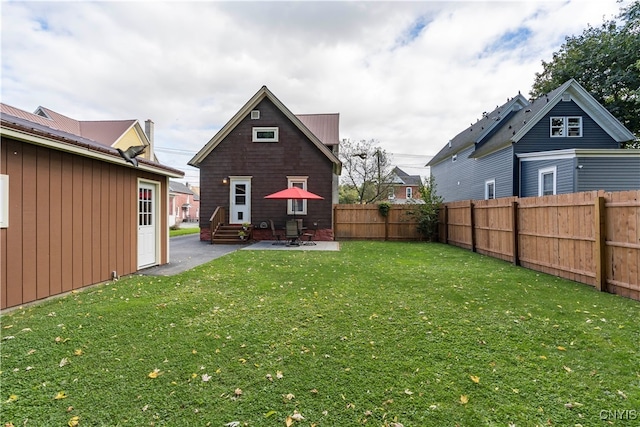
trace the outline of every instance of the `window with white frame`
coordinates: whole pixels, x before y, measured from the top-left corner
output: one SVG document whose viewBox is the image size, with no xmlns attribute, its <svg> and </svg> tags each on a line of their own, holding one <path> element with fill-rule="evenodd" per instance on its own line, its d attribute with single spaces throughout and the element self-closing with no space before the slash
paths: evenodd
<svg viewBox="0 0 640 427">
<path fill-rule="evenodd" d="M 485 181 L 485 198 L 486 200 L 490 199 L 494 199 L 496 198 L 495 193 L 495 179 L 491 179 L 493 180 L 489 180 Z"/>
<path fill-rule="evenodd" d="M 307 200 L 301 199 L 302 200 L 293 199 L 289 199 L 287 203 L 287 215 L 307 215 Z M 307 191 L 307 176 L 288 176 L 288 188 L 297 187 Z"/>
<path fill-rule="evenodd" d="M 538 174 L 538 185 L 539 189 L 538 194 L 539 196 L 554 195 L 556 194 L 556 181 L 557 169 L 554 165 L 554 167 L 539 169 Z"/>
<path fill-rule="evenodd" d="M 252 127 L 252 142 L 278 142 L 279 138 L 279 127 Z"/>
<path fill-rule="evenodd" d="M 576 116 L 570 117 L 550 117 L 550 137 L 582 137 L 582 117 Z"/>
<path fill-rule="evenodd" d="M 406 187 L 406 199 L 411 199 L 413 196 L 413 191 L 412 187 Z"/>
<path fill-rule="evenodd" d="M 388 190 L 388 199 L 395 199 L 395 191 L 394 187 L 390 187 Z"/>
</svg>

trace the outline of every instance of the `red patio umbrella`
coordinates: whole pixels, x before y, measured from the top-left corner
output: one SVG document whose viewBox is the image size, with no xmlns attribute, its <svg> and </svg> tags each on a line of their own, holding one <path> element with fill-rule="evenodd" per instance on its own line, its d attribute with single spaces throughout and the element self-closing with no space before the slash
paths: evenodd
<svg viewBox="0 0 640 427">
<path fill-rule="evenodd" d="M 303 199 L 312 200 L 323 200 L 324 198 L 314 193 L 310 192 L 298 187 L 291 187 L 263 197 L 266 199 L 288 199 L 305 200 Z M 295 220 L 295 209 L 294 211 L 293 216 Z"/>
<path fill-rule="evenodd" d="M 268 199 L 299 199 L 321 200 L 325 198 L 310 192 L 298 187 L 291 187 L 272 194 L 268 195 L 263 198 Z"/>
</svg>

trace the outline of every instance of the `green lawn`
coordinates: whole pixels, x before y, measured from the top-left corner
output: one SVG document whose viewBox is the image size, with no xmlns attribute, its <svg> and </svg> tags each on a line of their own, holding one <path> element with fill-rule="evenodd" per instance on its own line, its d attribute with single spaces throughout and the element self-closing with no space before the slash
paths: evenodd
<svg viewBox="0 0 640 427">
<path fill-rule="evenodd" d="M 200 232 L 200 228 L 198 227 L 193 227 L 189 228 L 169 229 L 169 236 L 172 237 L 181 236 L 183 235 L 196 234 Z"/>
<path fill-rule="evenodd" d="M 15 425 L 64 426 L 78 421 L 80 426 L 221 426 L 238 421 L 238 426 L 536 426 L 563 426 L 638 425 L 640 417 L 640 302 L 598 292 L 587 286 L 530 271 L 460 249 L 438 244 L 365 242 L 347 242 L 339 252 L 238 251 L 180 275 L 166 278 L 135 276 L 2 315 L 1 379 L 2 422 Z"/>
</svg>

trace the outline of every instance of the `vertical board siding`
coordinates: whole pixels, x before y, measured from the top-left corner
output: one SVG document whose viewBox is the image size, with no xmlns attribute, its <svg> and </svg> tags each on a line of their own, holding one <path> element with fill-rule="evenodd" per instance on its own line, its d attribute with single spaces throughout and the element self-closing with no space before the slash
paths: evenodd
<svg viewBox="0 0 640 427">
<path fill-rule="evenodd" d="M 1 297 L 1 309 L 13 307 L 108 280 L 114 270 L 120 275 L 133 274 L 137 269 L 137 183 L 140 177 L 160 183 L 158 220 L 161 227 L 159 239 L 162 248 L 167 248 L 167 236 L 161 232 L 168 226 L 164 210 L 168 181 L 165 177 L 133 168 L 121 166 L 3 138 L 0 151 L 2 174 L 9 174 L 9 227 L 0 230 L 2 248 Z M 161 263 L 168 262 L 163 252 Z"/>
<path fill-rule="evenodd" d="M 479 252 L 494 257 L 519 263 L 525 267 L 596 287 L 597 271 L 604 271 L 607 291 L 640 301 L 640 190 L 629 191 L 609 193 L 594 191 L 553 196 L 453 202 L 445 204 L 447 223 L 443 224 L 441 236 L 447 236 L 447 243 Z M 600 219 L 597 215 L 596 205 L 600 198 L 604 198 L 604 242 L 596 241 Z M 600 243 L 605 245 L 604 265 L 598 265 L 601 261 L 598 256 Z M 516 201 L 517 212 L 510 211 L 507 206 Z M 514 227 L 513 220 L 514 215 L 518 219 Z M 514 260 L 514 248 L 517 256 Z M 512 245 L 515 240 L 517 248 Z"/>
</svg>

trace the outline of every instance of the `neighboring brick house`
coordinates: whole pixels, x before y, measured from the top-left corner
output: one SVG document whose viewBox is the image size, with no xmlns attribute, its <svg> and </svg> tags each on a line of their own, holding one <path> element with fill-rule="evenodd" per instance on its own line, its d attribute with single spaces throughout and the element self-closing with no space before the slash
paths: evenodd
<svg viewBox="0 0 640 427">
<path fill-rule="evenodd" d="M 318 238 L 332 238 L 333 206 L 338 200 L 338 179 L 341 169 L 341 163 L 337 156 L 339 140 L 339 113 L 325 114 L 295 115 L 264 85 L 199 152 L 190 160 L 189 164 L 200 169 L 201 208 L 200 213 L 201 238 L 208 241 L 211 237 L 210 225 L 213 212 L 224 210 L 225 214 L 219 223 L 240 224 L 247 222 L 255 226 L 254 238 L 270 238 L 269 220 L 273 220 L 277 228 L 284 228 L 286 220 L 293 217 L 303 220 L 304 226 L 310 227 L 315 222 L 319 222 Z M 268 200 L 264 196 L 293 186 L 297 186 L 321 196 L 324 200 L 307 200 L 296 202 L 289 200 Z"/>
<path fill-rule="evenodd" d="M 154 160 L 152 147 L 144 154 L 139 156 L 137 168 L 124 160 L 115 147 L 119 145 L 125 149 L 132 145 L 151 145 L 152 139 L 145 134 L 137 120 L 128 121 L 82 122 L 67 118 L 42 107 L 34 114 L 0 103 L 0 269 L 1 309 L 16 306 L 109 280 L 116 276 L 131 274 L 143 268 L 168 263 L 169 257 L 167 205 L 169 178 L 182 178 L 183 172 L 160 164 Z"/>
<path fill-rule="evenodd" d="M 392 172 L 392 179 L 388 198 L 390 202 L 396 204 L 417 203 L 421 203 L 421 195 L 419 190 L 422 183 L 422 179 L 420 175 L 410 175 L 408 174 L 398 167 L 395 167 Z"/>
<path fill-rule="evenodd" d="M 620 149 L 622 143 L 634 140 L 634 135 L 573 79 L 540 98 L 530 101 L 519 94 L 493 110 L 451 139 L 428 164 L 435 179 L 438 194 L 448 201 L 475 199 L 486 199 L 515 196 L 526 197 L 570 193 L 594 190 L 617 191 L 640 189 L 640 150 Z"/>
<path fill-rule="evenodd" d="M 198 193 L 199 189 L 191 188 L 188 183 L 186 185 L 176 181 L 170 181 L 169 186 L 169 224 L 171 226 L 185 222 L 197 222 L 199 217 L 200 202 Z"/>
</svg>

